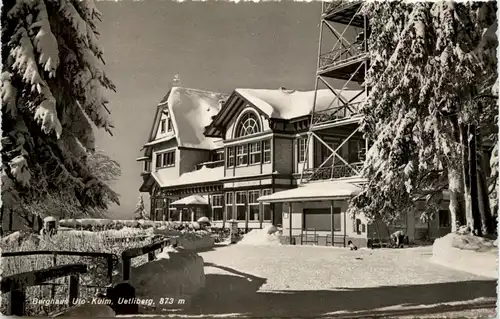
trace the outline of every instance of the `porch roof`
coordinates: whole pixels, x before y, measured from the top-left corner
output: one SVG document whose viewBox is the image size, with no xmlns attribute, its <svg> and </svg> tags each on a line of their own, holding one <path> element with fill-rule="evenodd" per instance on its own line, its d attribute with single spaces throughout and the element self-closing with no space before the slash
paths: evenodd
<svg viewBox="0 0 500 319">
<path fill-rule="evenodd" d="M 179 200 L 172 202 L 171 205 L 176 206 L 180 206 L 199 205 L 209 205 L 208 200 L 201 196 L 196 194 L 194 195 L 188 196 Z"/>
<path fill-rule="evenodd" d="M 303 185 L 296 188 L 279 192 L 269 195 L 259 197 L 258 201 L 267 203 L 282 202 L 297 202 L 310 201 L 329 200 L 349 198 L 360 193 L 361 189 L 359 186 L 345 181 L 324 181 L 320 182 L 316 182 Z"/>
<path fill-rule="evenodd" d="M 183 173 L 177 178 L 172 178 L 172 174 L 167 170 L 161 169 L 157 171 L 153 171 L 151 174 L 161 188 L 168 187 L 179 186 L 183 186 L 206 183 L 212 182 L 217 183 L 224 175 L 224 166 L 217 167 L 213 168 L 208 168 L 204 166 L 201 169 L 190 172 Z"/>
</svg>

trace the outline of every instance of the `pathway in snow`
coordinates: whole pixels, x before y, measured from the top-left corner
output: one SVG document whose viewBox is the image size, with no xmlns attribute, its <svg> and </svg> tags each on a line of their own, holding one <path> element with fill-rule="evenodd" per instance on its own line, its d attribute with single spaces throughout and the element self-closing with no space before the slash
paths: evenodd
<svg viewBox="0 0 500 319">
<path fill-rule="evenodd" d="M 386 249 L 350 251 L 342 248 L 287 246 L 260 246 L 233 245 L 225 247 L 220 247 L 208 252 L 200 253 L 205 262 L 206 290 L 200 297 L 192 300 L 190 309 L 181 311 L 186 314 L 243 314 L 255 316 L 318 316 L 330 313 L 336 313 L 419 306 L 426 306 L 454 302 L 467 302 L 475 300 L 496 298 L 496 282 L 491 279 L 449 269 L 430 262 L 431 248 Z"/>
</svg>

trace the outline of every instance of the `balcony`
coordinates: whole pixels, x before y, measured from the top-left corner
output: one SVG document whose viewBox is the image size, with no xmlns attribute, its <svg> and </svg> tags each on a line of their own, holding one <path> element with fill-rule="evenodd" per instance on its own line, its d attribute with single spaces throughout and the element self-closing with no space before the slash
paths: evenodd
<svg viewBox="0 0 500 319">
<path fill-rule="evenodd" d="M 346 25 L 350 25 L 358 27 L 362 27 L 364 23 L 364 19 L 362 15 L 358 14 L 361 4 L 362 6 L 363 1 L 343 1 L 338 1 L 330 2 L 325 4 L 323 13 L 322 15 L 323 19 L 334 22 L 339 23 Z"/>
<path fill-rule="evenodd" d="M 359 113 L 362 102 L 358 102 L 354 103 L 347 103 L 345 106 L 332 108 L 315 112 L 313 119 L 313 125 L 318 126 L 322 124 L 340 123 L 350 119 L 353 119 L 355 123 L 358 123 L 358 118 L 362 116 Z"/>
<path fill-rule="evenodd" d="M 366 40 L 362 39 L 362 34 L 354 43 L 346 45 L 344 44 L 340 47 L 320 55 L 319 60 L 319 65 L 318 74 L 339 79 L 355 81 L 360 83 L 364 81 L 365 73 L 365 68 L 361 64 L 367 59 L 368 55 L 365 46 Z"/>
<path fill-rule="evenodd" d="M 304 170 L 304 177 L 307 182 L 311 181 L 324 180 L 336 179 L 341 178 L 355 177 L 360 176 L 352 168 L 361 173 L 364 163 L 363 162 L 358 162 L 354 163 L 350 163 L 350 167 L 344 164 L 340 165 L 328 166 L 323 167 Z"/>
</svg>

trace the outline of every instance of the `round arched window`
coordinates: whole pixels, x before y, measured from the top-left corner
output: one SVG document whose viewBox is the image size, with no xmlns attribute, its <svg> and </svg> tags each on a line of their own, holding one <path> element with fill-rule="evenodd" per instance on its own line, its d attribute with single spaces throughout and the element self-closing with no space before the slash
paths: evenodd
<svg viewBox="0 0 500 319">
<path fill-rule="evenodd" d="M 241 137 L 258 133 L 262 130 L 260 128 L 259 122 L 256 116 L 253 112 L 247 112 L 241 117 L 239 125 L 238 125 L 236 133 L 236 137 Z"/>
</svg>

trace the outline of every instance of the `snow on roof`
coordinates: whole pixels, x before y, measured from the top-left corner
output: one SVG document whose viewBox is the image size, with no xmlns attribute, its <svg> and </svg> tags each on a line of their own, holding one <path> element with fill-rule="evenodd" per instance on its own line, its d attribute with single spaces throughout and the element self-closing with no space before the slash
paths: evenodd
<svg viewBox="0 0 500 319">
<path fill-rule="evenodd" d="M 175 138 L 177 137 L 175 135 L 171 135 L 155 140 L 154 140 L 143 145 L 146 146 L 150 146 L 165 142 L 166 142 Z"/>
<path fill-rule="evenodd" d="M 207 205 L 209 204 L 207 199 L 199 195 L 195 195 L 197 194 L 189 196 L 173 202 L 171 205 Z"/>
<path fill-rule="evenodd" d="M 167 175 L 165 170 L 160 170 L 152 172 L 151 174 L 155 180 L 156 180 L 160 187 L 168 187 L 201 183 L 212 182 L 217 181 L 224 176 L 224 166 L 212 168 L 203 167 L 198 170 L 181 174 L 179 178 L 173 180 Z"/>
<path fill-rule="evenodd" d="M 362 189 L 358 186 L 347 182 L 337 181 L 323 181 L 325 182 L 320 182 L 308 184 L 292 189 L 275 193 L 273 194 L 259 197 L 257 201 L 273 203 L 274 202 L 293 202 L 306 201 L 329 200 L 337 198 L 348 198 L 358 194 Z"/>
<path fill-rule="evenodd" d="M 315 91 L 300 91 L 280 89 L 276 90 L 260 89 L 235 89 L 236 92 L 267 114 L 270 118 L 287 119 L 291 119 L 308 115 L 312 112 Z M 330 89 L 317 90 L 316 107 L 316 111 L 319 111 L 343 106 L 342 102 Z M 346 103 L 352 99 L 354 100 L 349 103 L 357 103 L 362 101 L 364 97 L 361 90 L 343 90 L 340 95 L 341 89 L 335 91 Z"/>
<path fill-rule="evenodd" d="M 227 97 L 227 95 L 219 93 L 203 91 L 189 88 L 173 87 L 167 97 L 159 105 L 167 104 L 172 118 L 174 129 L 179 146 L 206 149 L 213 149 L 218 147 L 216 143 L 219 139 L 207 137 L 203 134 L 205 126 L 207 126 L 211 123 L 212 119 L 219 111 L 221 106 L 220 101 Z"/>
</svg>

